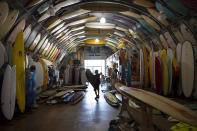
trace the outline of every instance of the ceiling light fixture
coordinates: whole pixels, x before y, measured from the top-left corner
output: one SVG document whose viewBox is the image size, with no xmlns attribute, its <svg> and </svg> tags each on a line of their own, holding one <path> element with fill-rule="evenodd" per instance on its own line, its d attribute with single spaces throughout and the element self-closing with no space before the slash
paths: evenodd
<svg viewBox="0 0 197 131">
<path fill-rule="evenodd" d="M 100 22 L 101 23 L 106 23 L 106 19 L 103 17 L 101 17 Z"/>
<path fill-rule="evenodd" d="M 99 41 L 97 37 L 95 41 L 97 44 Z"/>
</svg>

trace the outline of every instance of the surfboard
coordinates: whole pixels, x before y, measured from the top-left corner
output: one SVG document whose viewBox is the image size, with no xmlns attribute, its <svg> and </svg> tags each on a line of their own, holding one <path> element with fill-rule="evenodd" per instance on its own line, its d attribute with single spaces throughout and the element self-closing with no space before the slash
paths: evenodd
<svg viewBox="0 0 197 131">
<path fill-rule="evenodd" d="M 172 87 L 173 87 L 172 91 L 173 95 L 177 95 L 177 93 L 179 82 L 179 67 L 178 62 L 175 56 L 173 56 L 172 60 L 173 68 L 173 72 Z"/>
<path fill-rule="evenodd" d="M 56 59 L 61 52 L 61 49 L 59 49 L 55 56 L 54 55 L 53 60 L 57 60 Z"/>
<path fill-rule="evenodd" d="M 18 16 L 19 12 L 18 10 L 13 10 L 11 11 L 10 11 L 4 23 L 0 25 L 0 30 L 1 28 L 0 33 L 0 40 L 7 34 L 14 24 Z"/>
<path fill-rule="evenodd" d="M 57 11 L 64 7 L 77 3 L 81 1 L 82 0 L 73 0 L 75 1 L 65 0 L 67 1 L 63 1 L 59 3 L 58 4 L 53 6 L 54 7 L 50 7 L 39 19 L 38 22 L 42 21 L 50 17 L 50 16 L 54 16 Z"/>
<path fill-rule="evenodd" d="M 86 85 L 87 80 L 86 76 L 85 69 L 82 69 L 81 72 L 81 81 L 82 85 Z"/>
<path fill-rule="evenodd" d="M 144 15 L 141 15 L 142 18 L 149 24 L 154 28 L 157 30 L 160 30 L 160 26 L 154 21 L 150 18 Z"/>
<path fill-rule="evenodd" d="M 47 28 L 47 30 L 49 30 L 56 26 L 62 22 L 62 20 L 58 19 L 54 20 Z"/>
<path fill-rule="evenodd" d="M 88 10 L 80 9 L 76 9 L 78 10 L 73 11 L 70 13 L 63 14 L 60 18 L 62 20 L 67 20 L 78 16 L 91 12 Z"/>
<path fill-rule="evenodd" d="M 121 14 L 131 17 L 137 18 L 141 18 L 140 14 L 137 14 L 133 12 L 129 11 L 124 11 L 126 12 L 120 12 Z"/>
<path fill-rule="evenodd" d="M 167 94 L 171 95 L 172 91 L 172 74 L 173 76 L 172 71 L 172 61 L 171 57 L 167 55 L 166 58 L 167 65 L 168 69 L 168 93 Z"/>
<path fill-rule="evenodd" d="M 140 81 L 141 89 L 143 87 L 144 83 L 144 61 L 143 56 L 144 58 L 143 54 L 143 50 L 141 48 L 140 51 Z"/>
<path fill-rule="evenodd" d="M 156 9 L 160 12 L 162 12 L 162 14 L 164 14 L 167 18 L 168 19 L 172 21 L 175 21 L 176 20 L 176 16 L 167 8 L 164 6 L 158 1 L 155 2 Z"/>
<path fill-rule="evenodd" d="M 71 104 L 76 104 L 80 101 L 82 100 L 85 95 L 86 94 L 82 91 L 77 91 L 79 92 L 75 92 L 70 101 L 71 101 Z"/>
<path fill-rule="evenodd" d="M 148 79 L 148 65 L 147 61 L 148 63 L 147 56 L 146 48 L 143 46 L 142 51 L 143 49 L 143 53 L 144 57 L 143 55 L 144 63 L 144 87 L 147 88 L 148 88 L 148 83 L 149 85 L 148 81 L 149 77 Z"/>
<path fill-rule="evenodd" d="M 165 32 L 164 35 L 169 45 L 168 46 L 172 48 L 172 49 L 177 47 L 176 46 L 176 45 L 169 32 Z"/>
<path fill-rule="evenodd" d="M 144 19 L 139 18 L 137 19 L 149 32 L 154 33 L 156 32 L 154 28 L 145 21 Z"/>
<path fill-rule="evenodd" d="M 196 46 L 196 41 L 194 37 L 194 36 L 189 28 L 183 23 L 181 23 L 180 28 L 181 32 L 183 35 L 184 40 L 189 41 L 193 44 L 192 45 Z"/>
<path fill-rule="evenodd" d="M 183 36 L 179 30 L 178 28 L 172 26 L 171 29 L 173 33 L 176 38 L 181 44 L 185 41 Z"/>
<path fill-rule="evenodd" d="M 182 86 L 183 94 L 184 92 L 185 97 L 189 97 L 191 96 L 194 84 L 194 57 L 192 45 L 189 41 L 185 41 L 182 46 L 181 64 L 181 76 Z"/>
<path fill-rule="evenodd" d="M 27 4 L 26 3 L 25 8 L 30 8 L 36 5 L 41 3 L 43 0 L 29 0 Z"/>
<path fill-rule="evenodd" d="M 1 90 L 1 109 L 3 114 L 7 120 L 11 120 L 13 118 L 15 107 L 16 90 L 16 67 L 14 66 L 13 65 L 12 69 L 10 65 L 7 65 L 4 76 L 3 84 Z"/>
<path fill-rule="evenodd" d="M 162 50 L 161 54 L 160 58 L 161 57 L 162 72 L 162 85 L 163 93 L 165 96 L 168 95 L 168 68 L 166 56 L 167 56 L 166 51 L 167 50 Z"/>
<path fill-rule="evenodd" d="M 43 86 L 44 77 L 44 73 L 42 65 L 40 62 L 37 62 L 35 63 L 37 76 L 36 79 L 36 88 L 38 88 Z"/>
<path fill-rule="evenodd" d="M 22 19 L 16 26 L 9 36 L 7 40 L 7 43 L 12 44 L 13 44 L 15 40 L 18 33 L 19 32 L 22 30 L 23 31 L 25 27 L 26 21 L 25 19 Z"/>
<path fill-rule="evenodd" d="M 161 58 L 157 57 L 155 59 L 155 79 L 156 91 L 159 95 L 160 94 L 162 93 L 162 71 L 161 64 L 159 59 Z"/>
<path fill-rule="evenodd" d="M 23 34 L 24 38 L 24 41 L 25 43 L 28 38 L 31 32 L 32 26 L 30 23 L 26 28 L 23 33 L 24 35 Z"/>
<path fill-rule="evenodd" d="M 169 25 L 168 21 L 164 18 L 162 18 L 160 13 L 154 9 L 152 8 L 147 8 L 148 12 L 153 16 L 155 17 L 153 18 L 155 18 L 164 25 L 167 26 Z"/>
<path fill-rule="evenodd" d="M 45 56 L 46 53 L 51 45 L 51 43 L 49 41 L 44 49 L 43 47 L 42 55 Z"/>
<path fill-rule="evenodd" d="M 179 66 L 179 70 L 181 71 L 180 69 L 181 69 L 181 55 L 182 55 L 182 44 L 179 43 L 176 48 L 176 58 Z M 181 81 L 179 80 L 179 83 L 178 84 L 177 94 L 178 96 L 181 96 L 182 93 Z M 181 73 L 181 72 L 180 73 Z M 179 78 L 180 79 L 180 78 Z"/>
<path fill-rule="evenodd" d="M 29 48 L 30 47 L 32 43 L 35 39 L 38 33 L 38 29 L 41 27 L 37 26 L 32 30 L 32 31 L 25 43 L 25 48 Z"/>
<path fill-rule="evenodd" d="M 53 34 L 61 29 L 62 29 L 65 24 L 65 22 L 61 23 L 54 28 L 51 32 L 51 34 Z"/>
<path fill-rule="evenodd" d="M 0 25 L 4 23 L 5 22 L 7 17 L 8 17 L 9 9 L 7 2 L 0 2 Z"/>
<path fill-rule="evenodd" d="M 33 51 L 40 40 L 41 36 L 40 32 L 38 35 L 37 33 L 37 35 L 31 44 L 29 48 L 30 51 Z"/>
<path fill-rule="evenodd" d="M 1 68 L 3 64 L 7 62 L 7 58 L 5 57 L 7 57 L 7 53 L 5 48 L 1 41 L 0 42 L 0 68 Z"/>
<path fill-rule="evenodd" d="M 70 89 L 69 89 L 67 90 L 61 91 L 55 94 L 54 97 L 61 97 L 68 93 L 69 93 L 74 90 Z"/>
<path fill-rule="evenodd" d="M 140 89 L 132 88 L 125 87 L 125 86 L 118 83 L 116 84 L 115 85 L 116 89 L 120 91 L 120 92 L 128 97 L 136 98 L 137 100 L 141 101 L 146 104 L 163 112 L 182 122 L 184 122 L 190 124 L 194 126 L 197 126 L 197 116 L 195 112 L 189 109 L 184 106 L 173 101 L 169 99 L 151 92 Z"/>
<path fill-rule="evenodd" d="M 156 85 L 155 82 L 156 84 L 155 79 L 155 52 L 153 52 L 152 57 L 152 85 L 153 89 L 156 89 Z"/>
<path fill-rule="evenodd" d="M 166 40 L 162 34 L 160 34 L 160 39 L 164 48 L 167 49 L 168 48 L 168 44 Z"/>
<path fill-rule="evenodd" d="M 188 8 L 185 7 L 180 0 L 164 0 L 165 3 L 171 8 L 180 14 L 185 16 L 188 15 L 189 11 Z"/>
<path fill-rule="evenodd" d="M 47 57 L 49 53 L 54 46 L 53 47 L 53 43 L 50 44 L 49 42 L 49 46 L 48 49 L 43 51 L 45 57 Z"/>
<path fill-rule="evenodd" d="M 49 39 L 47 38 L 44 43 L 43 43 L 38 51 L 38 52 L 40 55 L 43 51 L 46 46 L 47 48 L 47 45 L 49 41 Z"/>
<path fill-rule="evenodd" d="M 149 55 L 149 72 L 150 84 L 153 89 L 152 80 L 153 69 L 152 66 L 153 68 L 152 61 L 153 51 L 151 49 L 151 51 Z"/>
<path fill-rule="evenodd" d="M 15 42 L 13 52 L 13 65 L 16 65 L 16 95 L 17 103 L 21 112 L 24 112 L 25 110 L 25 66 L 24 62 L 25 64 L 24 46 L 23 33 L 24 32 L 20 31 L 17 36 Z"/>
<path fill-rule="evenodd" d="M 45 91 L 47 89 L 48 79 L 48 75 L 47 66 L 43 60 L 44 59 L 39 59 L 40 64 L 41 63 L 43 70 L 43 89 L 41 90 Z"/>
<path fill-rule="evenodd" d="M 41 38 L 39 42 L 37 45 L 34 50 L 35 55 L 36 54 L 44 43 L 47 37 L 47 36 L 46 34 L 43 38 L 42 36 L 42 40 Z"/>
<path fill-rule="evenodd" d="M 148 8 L 156 6 L 153 4 L 155 3 L 150 2 L 152 1 L 142 0 L 133 0 L 132 2 L 137 5 Z"/>
<path fill-rule="evenodd" d="M 104 97 L 107 103 L 112 106 L 117 107 L 119 106 L 118 100 L 112 93 L 108 92 L 107 91 L 104 95 Z"/>
</svg>

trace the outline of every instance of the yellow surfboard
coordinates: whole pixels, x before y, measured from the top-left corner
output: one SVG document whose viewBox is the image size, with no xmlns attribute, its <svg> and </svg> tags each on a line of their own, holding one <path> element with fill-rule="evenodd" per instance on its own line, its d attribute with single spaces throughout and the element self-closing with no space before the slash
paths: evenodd
<svg viewBox="0 0 197 131">
<path fill-rule="evenodd" d="M 166 51 L 167 50 L 162 50 L 160 57 L 162 62 L 161 61 L 162 65 L 162 82 L 163 94 L 166 96 L 168 93 L 168 68 L 166 58 L 167 55 L 165 54 L 167 54 Z"/>
<path fill-rule="evenodd" d="M 21 30 L 18 34 L 15 41 L 13 52 L 13 65 L 16 65 L 16 95 L 17 103 L 21 112 L 24 112 L 25 110 L 25 61 L 24 48 L 23 31 Z"/>
<path fill-rule="evenodd" d="M 44 92 L 47 88 L 48 80 L 48 76 L 47 67 L 44 61 L 42 60 L 44 59 L 39 59 L 40 64 L 41 63 L 43 70 L 43 77 L 44 75 L 43 82 L 43 90 Z"/>
<path fill-rule="evenodd" d="M 148 67 L 147 58 L 147 54 L 145 46 L 143 46 L 144 62 L 144 87 L 147 88 L 148 86 Z"/>
</svg>

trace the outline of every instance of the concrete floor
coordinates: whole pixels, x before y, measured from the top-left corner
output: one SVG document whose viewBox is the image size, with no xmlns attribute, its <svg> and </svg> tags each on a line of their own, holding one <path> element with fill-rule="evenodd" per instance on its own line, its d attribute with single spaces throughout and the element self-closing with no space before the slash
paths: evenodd
<svg viewBox="0 0 197 131">
<path fill-rule="evenodd" d="M 14 119 L 11 121 L 0 121 L 0 131 L 107 131 L 108 129 L 110 120 L 114 119 L 118 114 L 119 113 L 119 109 L 111 107 L 105 100 L 101 91 L 100 93 L 101 95 L 97 103 L 95 99 L 95 95 L 92 87 L 89 87 L 84 99 L 77 104 L 75 105 L 66 104 L 50 105 L 40 105 L 38 109 L 35 109 L 31 112 L 18 115 L 15 115 Z"/>
</svg>

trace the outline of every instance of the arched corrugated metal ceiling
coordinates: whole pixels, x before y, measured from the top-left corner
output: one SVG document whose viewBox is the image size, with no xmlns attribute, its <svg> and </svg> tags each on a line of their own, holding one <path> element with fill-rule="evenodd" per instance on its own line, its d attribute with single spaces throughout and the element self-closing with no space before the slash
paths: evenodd
<svg viewBox="0 0 197 131">
<path fill-rule="evenodd" d="M 74 49 L 78 47 L 88 46 L 84 43 L 86 39 L 87 40 L 93 40 L 97 38 L 101 40 L 105 40 L 106 42 L 105 46 L 109 46 L 111 48 L 115 51 L 119 45 L 123 42 L 127 42 L 129 46 L 137 46 L 138 49 L 145 43 L 147 48 L 154 47 L 155 49 L 166 48 L 161 44 L 158 45 L 158 35 L 165 31 L 169 31 L 168 27 L 181 17 L 191 14 L 191 10 L 187 10 L 186 7 L 184 11 L 180 10 L 177 10 L 170 6 L 170 4 L 166 3 L 166 0 L 53 0 L 49 1 L 45 0 L 31 0 L 30 3 L 26 3 L 24 10 L 29 16 L 33 17 L 34 24 L 35 24 L 33 29 L 35 29 L 42 34 L 42 38 L 45 36 L 48 41 L 43 48 L 48 50 L 52 50 L 48 55 L 54 52 L 61 54 L 59 58 L 63 55 L 65 56 L 70 53 Z M 100 17 L 105 17 L 108 24 L 114 25 L 111 29 L 107 30 L 101 26 L 96 28 L 91 28 L 87 27 L 87 23 L 91 23 L 94 22 L 99 23 Z M 181 5 L 181 1 L 177 0 L 172 0 L 172 1 Z M 28 49 L 30 46 L 25 47 Z M 36 51 L 39 52 L 43 54 L 41 51 Z M 168 14 L 164 13 L 168 12 Z"/>
</svg>

